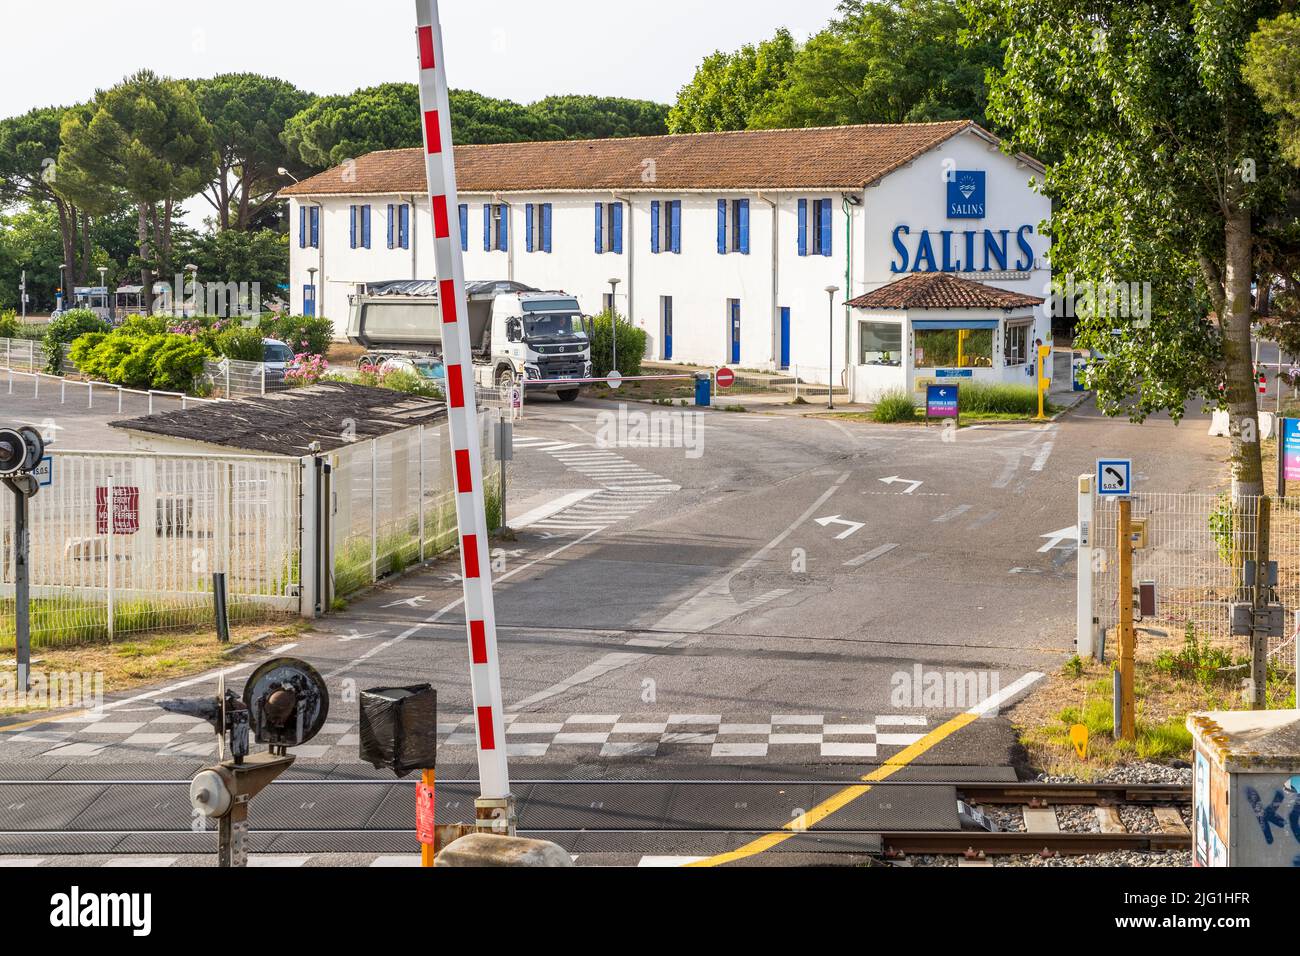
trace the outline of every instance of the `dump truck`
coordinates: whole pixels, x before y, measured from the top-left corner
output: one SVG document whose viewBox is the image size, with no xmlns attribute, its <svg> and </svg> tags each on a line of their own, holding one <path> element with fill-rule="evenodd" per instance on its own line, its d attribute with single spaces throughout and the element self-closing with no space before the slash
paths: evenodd
<svg viewBox="0 0 1300 956">
<path fill-rule="evenodd" d="M 591 319 L 582 313 L 576 298 L 565 292 L 540 290 L 511 280 L 466 281 L 467 314 L 476 379 L 479 385 L 501 385 L 521 381 L 526 389 L 552 391 L 563 401 L 573 401 L 580 390 L 571 380 L 591 377 Z M 413 363 L 442 358 L 442 329 L 438 284 L 435 280 L 399 280 L 359 284 L 350 298 L 347 340 L 366 349 L 357 364 Z"/>
</svg>

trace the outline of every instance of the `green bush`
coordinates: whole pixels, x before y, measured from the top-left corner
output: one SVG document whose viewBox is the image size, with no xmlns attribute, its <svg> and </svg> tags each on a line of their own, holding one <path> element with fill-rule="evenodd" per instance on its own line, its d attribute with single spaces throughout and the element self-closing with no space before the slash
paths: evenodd
<svg viewBox="0 0 1300 956">
<path fill-rule="evenodd" d="M 147 315 L 133 314 L 126 318 L 116 331 L 120 334 L 130 336 L 146 336 L 164 334 L 168 332 L 168 317 L 160 315 Z"/>
<path fill-rule="evenodd" d="M 261 362 L 263 358 L 263 333 L 257 328 L 231 327 L 219 332 L 215 337 L 213 345 L 217 354 L 234 360 L 254 362 Z"/>
<path fill-rule="evenodd" d="M 872 412 L 872 420 L 882 423 L 905 422 L 912 421 L 916 418 L 916 410 L 912 399 L 906 391 L 900 389 L 887 392 L 878 400 Z"/>
<path fill-rule="evenodd" d="M 280 340 L 290 347 L 295 354 L 311 354 L 324 355 L 328 350 L 333 338 L 334 332 L 333 324 L 329 319 L 321 317 L 264 315 L 259 322 L 259 330 L 263 336 Z"/>
<path fill-rule="evenodd" d="M 154 388 L 167 391 L 188 392 L 193 390 L 197 378 L 203 371 L 205 361 L 211 356 L 200 343 L 178 335 L 168 335 L 157 347 L 151 364 L 152 374 L 151 383 Z"/>
<path fill-rule="evenodd" d="M 200 343 L 183 334 L 163 333 L 146 333 L 147 323 L 138 323 L 134 326 L 119 328 L 109 333 L 97 332 L 85 334 L 73 342 L 70 354 L 79 369 L 86 377 L 129 388 L 189 392 L 193 390 L 196 378 L 203 371 L 204 363 L 211 355 Z"/>
<path fill-rule="evenodd" d="M 66 312 L 51 321 L 47 327 L 42 341 L 47 357 L 46 371 L 52 374 L 59 374 L 62 369 L 62 348 L 86 333 L 107 331 L 109 325 L 98 317 L 91 309 L 74 309 Z"/>
<path fill-rule="evenodd" d="M 618 322 L 617 354 L 618 370 L 625 376 L 640 375 L 646 346 L 647 332 L 643 329 L 637 328 L 620 316 Z M 613 356 L 610 312 L 608 310 L 594 317 L 593 324 L 592 355 L 593 373 L 597 376 L 606 376 L 613 368 Z"/>
<path fill-rule="evenodd" d="M 1029 416 L 1036 415 L 1038 410 L 1037 392 L 1033 386 L 996 383 L 973 382 L 958 385 L 960 413 L 1019 414 Z"/>
<path fill-rule="evenodd" d="M 21 330 L 21 324 L 15 310 L 0 312 L 0 338 L 18 338 Z"/>
</svg>

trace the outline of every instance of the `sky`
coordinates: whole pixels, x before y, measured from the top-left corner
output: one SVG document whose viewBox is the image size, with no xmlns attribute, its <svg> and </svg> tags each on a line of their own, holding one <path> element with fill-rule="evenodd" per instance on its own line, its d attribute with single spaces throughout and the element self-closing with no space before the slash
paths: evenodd
<svg viewBox="0 0 1300 956">
<path fill-rule="evenodd" d="M 0 0 L 0 24 L 7 41 L 0 59 L 0 116 L 16 115 L 38 106 L 69 105 L 145 66 L 167 76 L 191 78 L 245 70 L 275 75 L 317 94 L 342 93 L 388 81 L 414 81 L 414 0 Z M 836 0 L 553 0 L 442 0 L 441 9 L 450 85 L 523 102 L 563 93 L 615 95 L 672 102 L 701 59 L 712 52 L 766 39 L 782 25 L 801 41 L 824 26 L 835 12 Z"/>
</svg>

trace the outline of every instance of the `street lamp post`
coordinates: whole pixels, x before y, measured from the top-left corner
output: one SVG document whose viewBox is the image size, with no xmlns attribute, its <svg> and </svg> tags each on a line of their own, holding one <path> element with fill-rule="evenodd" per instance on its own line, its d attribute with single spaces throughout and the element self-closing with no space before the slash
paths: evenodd
<svg viewBox="0 0 1300 956">
<path fill-rule="evenodd" d="M 185 265 L 185 269 L 190 275 L 190 285 L 195 302 L 196 307 L 192 315 L 197 315 L 197 300 L 198 296 L 197 277 L 197 265 L 191 263 Z M 184 315 L 186 307 L 184 304 L 182 310 Z M 184 289 L 182 289 L 182 294 L 184 293 Z"/>
<path fill-rule="evenodd" d="M 107 270 L 105 266 L 101 266 L 96 268 L 100 276 L 100 288 L 104 289 L 103 296 L 103 300 L 106 317 L 109 312 L 109 299 L 105 275 Z"/>
<path fill-rule="evenodd" d="M 834 331 L 834 296 L 840 287 L 833 285 L 828 285 L 825 289 L 828 295 L 828 410 L 833 410 L 833 353 Z"/>
<path fill-rule="evenodd" d="M 621 280 L 616 277 L 608 279 L 611 290 L 610 297 L 611 341 L 611 371 L 617 371 L 617 325 L 616 296 L 616 289 Z"/>
</svg>

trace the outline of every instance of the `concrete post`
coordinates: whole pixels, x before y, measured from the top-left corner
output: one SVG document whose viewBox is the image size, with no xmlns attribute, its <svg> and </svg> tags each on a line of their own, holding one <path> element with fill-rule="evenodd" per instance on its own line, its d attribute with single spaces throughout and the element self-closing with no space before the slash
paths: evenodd
<svg viewBox="0 0 1300 956">
<path fill-rule="evenodd" d="M 1076 597 L 1076 653 L 1080 658 L 1097 657 L 1098 651 L 1093 611 L 1093 550 L 1092 546 L 1093 530 L 1093 476 L 1089 474 L 1079 475 L 1077 504 L 1078 534 Z"/>
</svg>

